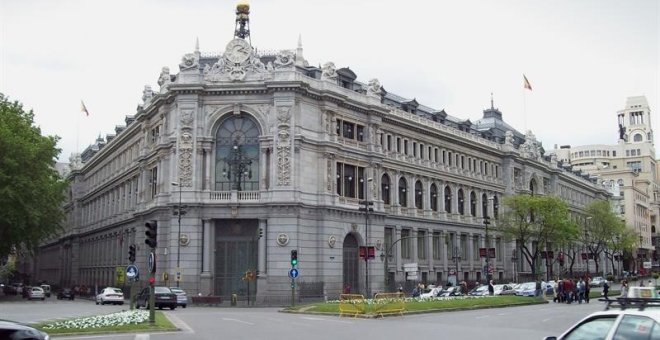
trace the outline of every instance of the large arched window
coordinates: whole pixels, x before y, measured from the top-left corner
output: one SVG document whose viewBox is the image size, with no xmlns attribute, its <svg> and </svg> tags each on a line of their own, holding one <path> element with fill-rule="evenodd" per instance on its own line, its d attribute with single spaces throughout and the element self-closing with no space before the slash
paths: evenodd
<svg viewBox="0 0 660 340">
<path fill-rule="evenodd" d="M 381 199 L 383 200 L 384 204 L 388 204 L 387 205 L 391 204 L 390 199 L 390 179 L 388 175 L 384 174 L 381 179 Z"/>
<path fill-rule="evenodd" d="M 236 190 L 243 191 L 259 191 L 259 139 L 260 132 L 257 124 L 251 117 L 244 113 L 238 115 L 228 116 L 220 125 L 215 136 L 215 190 L 222 191 Z"/>
<path fill-rule="evenodd" d="M 444 191 L 444 198 L 445 212 L 450 213 L 452 212 L 452 205 L 451 207 L 452 201 L 452 194 L 451 189 L 449 186 L 445 186 Z"/>
<path fill-rule="evenodd" d="M 535 179 L 531 179 L 529 185 L 529 189 L 532 195 L 534 195 L 536 193 L 537 187 L 536 181 Z"/>
<path fill-rule="evenodd" d="M 464 210 L 464 194 L 462 189 L 459 189 L 458 192 L 458 212 L 460 215 L 464 215 L 465 211 Z"/>
<path fill-rule="evenodd" d="M 421 181 L 416 181 L 415 186 L 415 207 L 418 209 L 423 209 L 423 202 L 422 204 L 423 198 L 423 192 L 422 185 Z"/>
<path fill-rule="evenodd" d="M 633 141 L 636 142 L 642 142 L 643 140 L 643 135 L 638 133 L 633 136 Z"/>
<path fill-rule="evenodd" d="M 470 193 L 470 215 L 474 217 L 475 215 L 476 217 L 476 196 L 474 192 L 472 190 Z"/>
<path fill-rule="evenodd" d="M 438 197 L 437 192 L 437 188 L 435 184 L 432 184 L 430 188 L 430 198 L 429 196 L 430 202 L 431 210 L 437 212 L 438 210 L 438 201 L 437 203 Z"/>
<path fill-rule="evenodd" d="M 398 184 L 399 190 L 399 205 L 403 207 L 407 207 L 407 201 L 406 197 L 407 191 L 407 183 L 404 177 L 401 177 Z"/>
</svg>

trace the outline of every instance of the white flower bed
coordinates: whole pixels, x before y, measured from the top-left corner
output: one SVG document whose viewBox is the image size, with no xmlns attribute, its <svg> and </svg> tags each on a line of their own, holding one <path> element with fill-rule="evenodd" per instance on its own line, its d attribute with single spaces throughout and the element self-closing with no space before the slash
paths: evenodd
<svg viewBox="0 0 660 340">
<path fill-rule="evenodd" d="M 111 314 L 88 317 L 83 317 L 71 320 L 56 322 L 45 326 L 42 328 L 46 330 L 51 329 L 83 329 L 96 328 L 134 324 L 138 324 L 147 321 L 149 317 L 149 311 L 143 310 L 134 310 L 132 311 L 124 311 Z"/>
</svg>

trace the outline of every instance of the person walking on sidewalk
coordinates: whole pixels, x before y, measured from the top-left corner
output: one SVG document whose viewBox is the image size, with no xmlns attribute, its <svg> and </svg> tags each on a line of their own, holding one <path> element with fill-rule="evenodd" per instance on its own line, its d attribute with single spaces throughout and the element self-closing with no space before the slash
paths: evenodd
<svg viewBox="0 0 660 340">
<path fill-rule="evenodd" d="M 608 295 L 609 291 L 609 287 L 610 288 L 608 283 L 607 280 L 604 282 L 603 289 L 603 295 L 606 300 L 609 300 Z"/>
</svg>

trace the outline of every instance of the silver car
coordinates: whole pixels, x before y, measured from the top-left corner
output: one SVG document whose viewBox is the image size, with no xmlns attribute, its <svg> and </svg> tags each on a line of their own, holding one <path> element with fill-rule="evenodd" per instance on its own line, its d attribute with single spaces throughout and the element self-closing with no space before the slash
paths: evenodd
<svg viewBox="0 0 660 340">
<path fill-rule="evenodd" d="M 186 308 L 188 301 L 187 295 L 185 291 L 178 287 L 170 287 L 170 289 L 177 297 L 177 305 Z"/>
</svg>

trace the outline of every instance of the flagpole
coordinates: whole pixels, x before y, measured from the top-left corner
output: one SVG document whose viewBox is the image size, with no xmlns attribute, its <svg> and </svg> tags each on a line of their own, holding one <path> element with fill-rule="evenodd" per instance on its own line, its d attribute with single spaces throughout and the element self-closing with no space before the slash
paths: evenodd
<svg viewBox="0 0 660 340">
<path fill-rule="evenodd" d="M 526 90 L 527 89 L 523 88 L 523 117 L 524 129 L 523 133 L 526 133 L 527 131 L 527 123 L 526 104 Z"/>
</svg>

